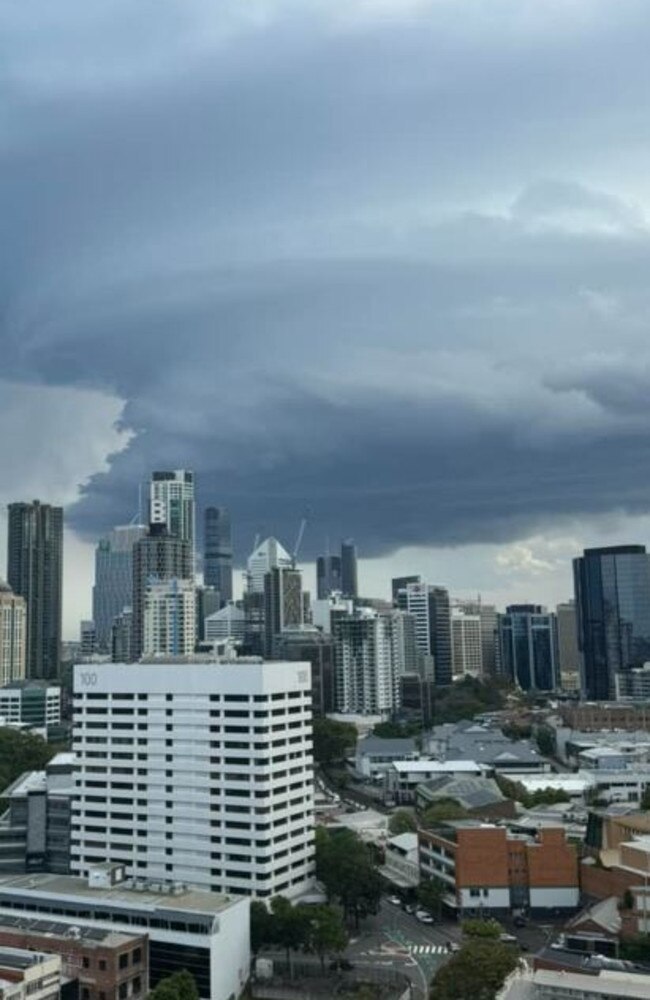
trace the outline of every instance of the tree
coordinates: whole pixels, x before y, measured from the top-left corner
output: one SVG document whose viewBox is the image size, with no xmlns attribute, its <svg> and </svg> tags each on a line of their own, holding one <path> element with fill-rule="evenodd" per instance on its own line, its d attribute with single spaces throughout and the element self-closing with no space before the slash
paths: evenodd
<svg viewBox="0 0 650 1000">
<path fill-rule="evenodd" d="M 514 948 L 494 940 L 471 939 L 437 972 L 431 984 L 430 1000 L 495 1000 L 506 978 L 518 966 L 519 952 Z"/>
<path fill-rule="evenodd" d="M 470 919 L 463 922 L 462 929 L 465 936 L 469 938 L 482 938 L 497 939 L 503 931 L 502 927 L 495 919 Z"/>
<path fill-rule="evenodd" d="M 251 950 L 254 956 L 258 954 L 260 948 L 275 941 L 273 916 L 262 901 L 258 900 L 251 901 L 250 916 L 250 924 Z"/>
<path fill-rule="evenodd" d="M 272 928 L 272 940 L 285 949 L 287 961 L 292 976 L 291 953 L 307 944 L 309 939 L 309 910 L 305 907 L 295 906 L 285 897 L 278 896 L 273 898 L 271 902 Z"/>
<path fill-rule="evenodd" d="M 546 757 L 553 757 L 556 753 L 557 748 L 556 743 L 556 738 L 554 732 L 548 727 L 544 726 L 540 726 L 536 732 L 535 738 L 540 754 Z"/>
<path fill-rule="evenodd" d="M 468 814 L 466 810 L 455 799 L 446 797 L 447 798 L 441 798 L 435 802 L 425 810 L 421 817 L 421 825 L 427 828 L 435 827 L 441 823 L 448 821 L 466 818 Z"/>
<path fill-rule="evenodd" d="M 354 725 L 326 718 L 315 718 L 313 724 L 313 747 L 314 759 L 318 764 L 327 765 L 342 761 L 355 749 L 357 740 L 357 731 Z"/>
<path fill-rule="evenodd" d="M 376 737 L 388 739 L 413 738 L 421 734 L 421 727 L 418 723 L 412 722 L 398 722 L 388 721 L 379 723 L 374 726 L 372 732 Z"/>
<path fill-rule="evenodd" d="M 362 917 L 378 912 L 381 896 L 381 879 L 369 847 L 352 831 L 345 829 L 330 832 L 321 827 L 316 831 L 316 875 L 324 886 L 329 901 L 338 900 L 342 905 L 346 918 L 353 920 L 357 928 Z"/>
<path fill-rule="evenodd" d="M 640 806 L 641 810 L 646 811 L 650 811 L 650 785 L 647 785 L 642 794 L 640 802 Z"/>
<path fill-rule="evenodd" d="M 322 968 L 324 969 L 326 955 L 338 954 L 344 950 L 348 942 L 348 936 L 343 923 L 340 912 L 332 906 L 323 905 L 310 909 L 310 915 L 308 937 L 309 945 L 320 958 Z"/>
<path fill-rule="evenodd" d="M 149 1000 L 199 1000 L 198 990 L 193 976 L 186 970 L 181 970 L 160 980 L 156 987 L 149 994 Z"/>
<path fill-rule="evenodd" d="M 429 878 L 422 881 L 419 886 L 417 892 L 418 902 L 427 910 L 439 918 L 442 910 L 442 905 L 445 897 L 448 891 L 446 884 L 440 879 L 436 878 Z"/>
<path fill-rule="evenodd" d="M 38 735 L 9 728 L 1 727 L 0 732 L 0 792 L 4 790 L 24 772 L 35 770 L 43 770 L 58 748 L 49 744 Z"/>
<path fill-rule="evenodd" d="M 408 832 L 415 832 L 417 829 L 417 820 L 411 811 L 406 809 L 399 809 L 390 816 L 388 824 L 389 830 L 391 834 L 396 835 Z"/>
</svg>

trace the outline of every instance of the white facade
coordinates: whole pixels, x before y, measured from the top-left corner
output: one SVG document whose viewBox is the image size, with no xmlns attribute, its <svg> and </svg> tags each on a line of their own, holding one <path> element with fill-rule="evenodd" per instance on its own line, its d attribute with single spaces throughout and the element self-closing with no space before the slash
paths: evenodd
<svg viewBox="0 0 650 1000">
<path fill-rule="evenodd" d="M 249 899 L 229 899 L 212 893 L 188 891 L 186 887 L 177 885 L 171 893 L 163 891 L 162 883 L 115 885 L 108 889 L 90 888 L 85 879 L 47 874 L 0 876 L 0 916 L 14 914 L 18 907 L 22 916 L 44 916 L 71 927 L 79 924 L 79 910 L 87 911 L 83 924 L 120 932 L 148 934 L 150 978 L 164 964 L 166 970 L 179 970 L 186 967 L 187 949 L 192 949 L 195 972 L 197 964 L 203 974 L 196 977 L 201 1000 L 230 1000 L 241 995 L 249 974 L 250 960 Z"/>
<path fill-rule="evenodd" d="M 174 579 L 149 584 L 145 592 L 144 611 L 143 656 L 170 655 L 186 656 L 193 654 L 196 641 L 196 588 L 191 581 Z"/>
<path fill-rule="evenodd" d="M 291 568 L 293 564 L 292 558 L 277 539 L 270 537 L 256 547 L 247 562 L 247 588 L 250 593 L 264 594 L 264 577 L 274 568 Z"/>
<path fill-rule="evenodd" d="M 331 634 L 331 630 L 332 613 L 337 613 L 352 614 L 354 607 L 352 599 L 345 598 L 339 593 L 335 592 L 324 598 L 316 599 L 311 602 L 311 606 L 312 624 L 327 634 Z"/>
<path fill-rule="evenodd" d="M 564 887 L 536 888 L 531 885 L 529 905 L 532 909 L 539 908 L 576 908 L 579 906 L 580 892 L 578 887 Z"/>
<path fill-rule="evenodd" d="M 17 724 L 24 723 L 45 726 L 59 725 L 61 721 L 61 688 L 57 686 L 42 687 L 36 684 L 32 685 L 28 682 L 14 686 L 0 688 L 0 717 L 8 724 Z"/>
<path fill-rule="evenodd" d="M 427 655 L 431 653 L 431 632 L 429 590 L 428 584 L 420 582 L 408 583 L 402 598 L 400 594 L 400 607 L 409 612 L 415 618 L 415 633 L 417 648 L 420 653 Z"/>
<path fill-rule="evenodd" d="M 215 892 L 263 897 L 299 895 L 311 882 L 314 867 L 311 681 L 310 664 L 239 661 L 235 664 L 166 663 L 104 666 L 96 669 L 76 665 L 74 673 L 74 749 L 78 756 L 79 797 L 73 808 L 71 863 L 73 873 L 84 874 L 97 862 L 125 863 L 127 872 L 151 881 L 183 883 Z"/>
<path fill-rule="evenodd" d="M 0 583 L 0 685 L 25 679 L 26 645 L 26 604 L 24 598 L 14 594 L 7 585 Z"/>
<path fill-rule="evenodd" d="M 482 675 L 483 665 L 482 636 L 482 623 L 480 614 L 469 614 L 458 608 L 453 608 L 451 616 L 452 636 L 452 655 L 453 673 L 455 677 L 461 677 L 467 675 L 478 677 Z"/>
<path fill-rule="evenodd" d="M 246 624 L 245 612 L 234 604 L 230 603 L 205 619 L 204 628 L 204 639 L 209 642 L 230 639 L 243 642 L 245 636 Z"/>
<path fill-rule="evenodd" d="M 395 655 L 393 613 L 384 614 L 370 608 L 357 608 L 353 614 L 337 618 L 334 633 L 336 672 L 336 711 L 371 714 L 392 712 L 398 705 L 397 695 L 400 672 L 400 664 Z"/>
<path fill-rule="evenodd" d="M 150 521 L 154 524 L 165 524 L 170 534 L 187 542 L 189 546 L 193 565 L 195 548 L 195 497 L 194 474 L 185 470 L 177 470 L 173 472 L 154 472 L 150 484 Z"/>
<path fill-rule="evenodd" d="M 646 1000 L 650 995 L 650 976 L 642 974 L 601 969 L 597 974 L 578 971 L 542 969 L 533 970 L 522 964 L 508 977 L 496 1000 Z"/>
<path fill-rule="evenodd" d="M 480 908 L 500 910 L 507 910 L 511 909 L 510 891 L 509 887 L 483 887 L 479 888 L 459 888 L 458 893 L 458 906 L 463 909 L 473 909 Z"/>
</svg>

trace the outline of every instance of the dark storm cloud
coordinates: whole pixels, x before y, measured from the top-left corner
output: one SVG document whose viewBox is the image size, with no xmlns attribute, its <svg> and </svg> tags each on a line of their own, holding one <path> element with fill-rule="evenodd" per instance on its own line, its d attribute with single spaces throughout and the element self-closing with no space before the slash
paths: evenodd
<svg viewBox="0 0 650 1000">
<path fill-rule="evenodd" d="M 368 555 L 411 544 L 504 540 L 565 515 L 648 510 L 648 347 L 650 236 L 642 211 L 648 147 L 638 136 L 647 114 L 647 12 L 642 3 L 470 2 L 471 15 L 457 3 L 263 3 L 210 5 L 97 3 L 95 24 L 84 5 L 69 1 L 39 21 L 0 11 L 4 55 L 0 278 L 2 378 L 105 389 L 124 400 L 123 422 L 134 438 L 89 485 L 69 516 L 88 537 L 132 515 L 139 483 L 155 465 L 195 468 L 203 501 L 230 504 L 244 549 L 257 531 L 274 531 L 288 541 L 303 511 L 311 510 L 313 546 L 327 535 L 353 534 Z"/>
</svg>

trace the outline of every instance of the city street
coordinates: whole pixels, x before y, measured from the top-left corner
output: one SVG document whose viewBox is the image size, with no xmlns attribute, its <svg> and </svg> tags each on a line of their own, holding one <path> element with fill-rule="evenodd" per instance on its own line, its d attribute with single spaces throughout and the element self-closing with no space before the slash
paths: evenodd
<svg viewBox="0 0 650 1000">
<path fill-rule="evenodd" d="M 460 929 L 456 923 L 425 925 L 399 907 L 383 899 L 380 913 L 365 920 L 360 935 L 352 937 L 347 953 L 351 961 L 361 964 L 370 961 L 379 964 L 404 969 L 416 986 L 425 993 L 432 978 L 440 965 L 450 954 L 447 946 L 448 942 L 460 942 L 462 935 Z"/>
</svg>

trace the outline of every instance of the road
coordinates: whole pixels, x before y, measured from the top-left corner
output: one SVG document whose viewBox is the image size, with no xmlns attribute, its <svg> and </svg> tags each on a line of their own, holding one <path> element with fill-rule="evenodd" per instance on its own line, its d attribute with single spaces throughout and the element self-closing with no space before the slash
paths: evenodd
<svg viewBox="0 0 650 1000">
<path fill-rule="evenodd" d="M 458 924 L 425 925 L 399 907 L 388 903 L 384 898 L 379 914 L 364 920 L 360 935 L 353 937 L 346 953 L 354 963 L 360 964 L 371 962 L 404 970 L 425 997 L 428 993 L 428 986 L 439 966 L 449 957 L 448 942 L 460 942 L 462 935 Z"/>
</svg>

